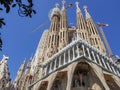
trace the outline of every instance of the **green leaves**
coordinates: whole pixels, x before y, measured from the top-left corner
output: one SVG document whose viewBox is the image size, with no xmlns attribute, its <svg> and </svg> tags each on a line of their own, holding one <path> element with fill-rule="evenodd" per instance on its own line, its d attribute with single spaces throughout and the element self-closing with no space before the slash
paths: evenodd
<svg viewBox="0 0 120 90">
<path fill-rule="evenodd" d="M 6 25 L 4 21 L 4 18 L 0 18 L 0 27 L 1 29 L 3 25 Z M 2 43 L 3 45 L 2 41 L 1 36 L 0 37 L 0 51 L 2 51 Z M 0 34 L 1 35 L 1 33 Z"/>
<path fill-rule="evenodd" d="M 24 17 L 22 16 L 29 17 L 31 18 L 32 16 L 32 14 L 36 14 L 36 12 L 33 8 L 33 0 L 25 0 L 28 2 L 24 4 L 22 1 L 24 0 L 0 0 L 0 5 L 1 5 L 4 7 L 1 8 L 1 6 L 0 7 L 0 11 L 1 11 L 5 10 L 7 14 L 8 13 L 9 13 L 11 9 L 12 8 L 16 8 L 14 7 L 18 6 L 18 12 L 19 16 Z M 0 18 L 0 28 L 1 28 L 5 25 L 7 24 L 4 22 L 4 18 Z M 2 50 L 2 40 L 0 36 L 0 50 Z M 1 32 L 0 34 L 1 36 Z"/>
<path fill-rule="evenodd" d="M 32 3 L 32 0 L 28 0 L 29 3 Z"/>
<path fill-rule="evenodd" d="M 33 10 L 33 13 L 36 14 L 36 12 L 37 11 Z"/>
<path fill-rule="evenodd" d="M 6 4 L 5 6 L 6 8 L 6 13 L 9 13 L 10 9 L 10 6 Z"/>
<path fill-rule="evenodd" d="M 0 0 L 0 4 L 3 5 L 3 8 L 0 7 L 0 11 L 4 11 L 2 10 L 5 9 L 6 13 L 9 13 L 11 9 L 12 8 L 16 8 L 14 7 L 18 6 L 19 15 L 23 17 L 24 16 L 26 17 L 30 17 L 31 19 L 32 15 L 32 14 L 36 14 L 36 12 L 33 8 L 33 0 L 27 0 L 28 4 L 28 5 L 23 3 L 22 0 Z M 0 28 L 4 25 L 5 25 L 4 19 L 2 17 L 0 20 Z"/>
<path fill-rule="evenodd" d="M 13 4 L 12 6 L 13 8 L 16 7 L 16 4 Z"/>
<path fill-rule="evenodd" d="M 3 5 L 6 10 L 6 14 L 7 13 L 10 11 L 10 7 L 12 0 L 0 0 L 0 4 Z M 0 10 L 3 10 L 1 7 Z"/>
<path fill-rule="evenodd" d="M 1 29 L 3 25 L 6 25 L 4 21 L 4 18 L 0 18 L 0 27 Z"/>
<path fill-rule="evenodd" d="M 33 3 L 32 5 L 31 1 L 29 5 L 21 4 L 23 3 L 19 4 L 21 3 L 18 4 L 19 8 L 19 15 L 23 17 L 23 16 L 28 17 L 30 17 L 31 19 L 32 15 L 32 14 L 36 14 L 36 11 L 31 7 L 33 7 Z"/>
</svg>

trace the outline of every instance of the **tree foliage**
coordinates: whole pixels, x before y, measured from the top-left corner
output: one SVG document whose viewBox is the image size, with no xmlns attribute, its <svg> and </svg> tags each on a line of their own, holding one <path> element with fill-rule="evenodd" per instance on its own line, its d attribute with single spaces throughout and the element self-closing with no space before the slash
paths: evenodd
<svg viewBox="0 0 120 90">
<path fill-rule="evenodd" d="M 18 15 L 22 17 L 30 17 L 31 19 L 32 15 L 32 14 L 36 14 L 36 12 L 33 8 L 33 1 L 31 0 L 25 0 L 27 1 L 23 0 L 0 0 L 0 12 L 4 10 L 5 10 L 6 14 L 9 13 L 12 8 L 18 8 Z M 0 28 L 1 28 L 5 25 L 6 25 L 5 21 L 3 20 L 5 19 L 0 17 Z M 2 40 L 0 36 L 0 50 L 2 50 Z M 1 32 L 0 34 L 1 36 Z"/>
</svg>

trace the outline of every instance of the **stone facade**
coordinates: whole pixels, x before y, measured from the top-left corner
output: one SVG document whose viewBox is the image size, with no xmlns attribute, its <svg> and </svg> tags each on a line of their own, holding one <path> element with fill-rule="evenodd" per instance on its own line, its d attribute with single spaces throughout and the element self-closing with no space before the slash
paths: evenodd
<svg viewBox="0 0 120 90">
<path fill-rule="evenodd" d="M 86 5 L 84 8 L 86 18 L 84 19 L 78 2 L 76 2 L 76 19 L 77 23 L 76 27 L 74 26 L 68 27 L 68 22 L 66 12 L 67 8 L 65 6 L 65 1 L 63 0 L 62 3 L 62 9 L 60 10 L 57 3 L 56 6 L 52 10 L 50 17 L 51 22 L 49 30 L 44 31 L 39 44 L 38 45 L 36 52 L 33 58 L 30 58 L 30 60 L 25 69 L 25 60 L 20 67 L 15 80 L 14 81 L 13 86 L 14 84 L 14 89 L 12 90 L 120 90 L 120 67 L 118 63 L 113 61 L 112 58 L 106 56 L 106 50 L 98 31 L 91 16 L 88 11 Z"/>
</svg>

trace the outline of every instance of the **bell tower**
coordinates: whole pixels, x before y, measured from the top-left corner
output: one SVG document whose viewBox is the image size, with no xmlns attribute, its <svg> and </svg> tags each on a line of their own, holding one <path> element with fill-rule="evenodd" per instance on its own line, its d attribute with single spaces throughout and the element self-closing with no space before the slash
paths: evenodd
<svg viewBox="0 0 120 90">
<path fill-rule="evenodd" d="M 59 7 L 58 9 L 59 4 L 56 4 L 56 7 L 52 9 L 52 11 L 50 15 L 51 23 L 48 36 L 47 48 L 47 52 L 46 55 L 47 53 L 46 57 L 50 57 L 58 51 L 57 49 L 58 45 L 58 38 L 59 24 L 60 16 L 60 12 Z"/>
<path fill-rule="evenodd" d="M 86 17 L 86 21 L 87 25 L 88 33 L 90 40 L 91 45 L 92 45 L 102 52 L 102 53 L 106 54 L 106 51 L 103 43 L 101 39 L 98 31 L 95 24 L 94 23 L 93 19 L 92 18 L 87 10 L 87 6 L 84 6 L 84 9 Z"/>
<path fill-rule="evenodd" d="M 78 37 L 76 38 L 80 38 L 86 40 L 88 43 L 89 41 L 87 29 L 86 23 L 83 16 L 81 11 L 78 5 L 79 5 L 79 2 L 76 2 L 76 15 L 77 19 L 76 17 L 77 21 L 77 29 Z"/>
<path fill-rule="evenodd" d="M 59 38 L 59 45 L 58 49 L 60 50 L 68 44 L 68 25 L 66 13 L 65 2 L 64 0 L 62 2 L 61 18 L 60 19 L 60 25 Z"/>
</svg>

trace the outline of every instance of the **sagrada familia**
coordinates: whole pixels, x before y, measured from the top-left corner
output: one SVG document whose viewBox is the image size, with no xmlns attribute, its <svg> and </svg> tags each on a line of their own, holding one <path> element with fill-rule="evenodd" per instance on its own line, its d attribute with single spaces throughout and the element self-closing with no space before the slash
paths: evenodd
<svg viewBox="0 0 120 90">
<path fill-rule="evenodd" d="M 7 65 L 7 61 L 10 57 L 3 56 L 3 58 L 0 62 L 0 90 L 120 90 L 120 59 L 115 60 L 112 56 L 108 55 L 108 51 L 101 37 L 100 33 L 88 11 L 86 6 L 84 6 L 85 16 L 85 18 L 84 18 L 80 8 L 78 2 L 76 2 L 76 26 L 68 26 L 68 22 L 67 18 L 66 11 L 71 5 L 71 4 L 66 7 L 65 5 L 65 1 L 62 1 L 62 7 L 60 11 L 58 3 L 54 8 L 53 8 L 50 14 L 51 24 L 50 23 L 50 28 L 45 30 L 44 31 L 41 38 L 33 58 L 32 56 L 32 59 L 31 57 L 26 67 L 25 61 L 22 63 L 17 73 L 15 80 L 12 82 L 10 82 L 10 75 L 9 70 Z"/>
</svg>

